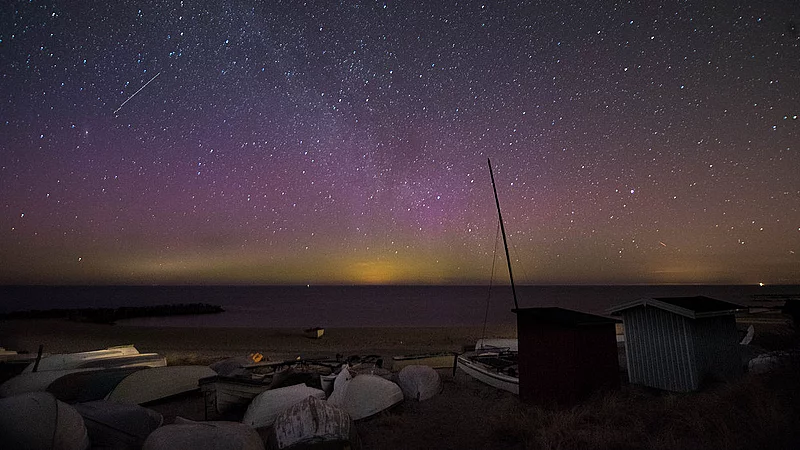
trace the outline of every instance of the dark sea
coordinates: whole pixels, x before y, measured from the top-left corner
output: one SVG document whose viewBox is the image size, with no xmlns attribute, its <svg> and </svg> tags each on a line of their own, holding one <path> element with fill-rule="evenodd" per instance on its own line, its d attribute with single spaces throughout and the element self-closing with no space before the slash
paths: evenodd
<svg viewBox="0 0 800 450">
<path fill-rule="evenodd" d="M 514 324 L 517 318 L 511 311 L 514 307 L 510 286 L 496 286 L 490 289 L 485 286 L 0 286 L 0 313 L 23 310 L 100 307 L 140 306 L 182 303 L 208 303 L 222 306 L 226 310 L 222 314 L 144 318 L 121 321 L 119 325 L 194 327 L 324 327 L 481 326 L 486 318 L 487 324 Z M 557 306 L 602 315 L 612 305 L 645 297 L 694 296 L 701 295 L 745 305 L 772 297 L 800 296 L 800 286 L 714 286 L 691 285 L 637 286 L 518 286 L 517 291 L 519 307 Z"/>
</svg>

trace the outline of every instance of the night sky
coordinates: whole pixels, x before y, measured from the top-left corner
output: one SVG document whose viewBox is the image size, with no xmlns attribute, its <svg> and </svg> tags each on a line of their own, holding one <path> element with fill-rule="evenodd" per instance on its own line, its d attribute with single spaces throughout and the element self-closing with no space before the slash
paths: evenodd
<svg viewBox="0 0 800 450">
<path fill-rule="evenodd" d="M 3 2 L 0 20 L 0 282 L 5 284 L 322 283 L 486 283 L 491 278 L 498 223 L 487 163 L 492 158 L 518 283 L 800 283 L 800 5 L 799 1 L 564 2 L 280 2 L 188 1 Z M 500 242 L 495 279 L 505 277 Z"/>
</svg>

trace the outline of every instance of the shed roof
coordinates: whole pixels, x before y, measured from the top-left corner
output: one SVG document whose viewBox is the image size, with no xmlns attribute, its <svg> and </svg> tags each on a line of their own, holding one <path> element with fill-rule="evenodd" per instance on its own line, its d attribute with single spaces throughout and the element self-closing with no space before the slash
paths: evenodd
<svg viewBox="0 0 800 450">
<path fill-rule="evenodd" d="M 619 322 L 619 320 L 611 317 L 602 316 L 556 307 L 535 307 L 531 308 L 525 308 L 513 309 L 512 311 L 521 317 L 532 318 L 536 321 L 540 322 L 551 323 L 568 326 L 588 326 L 604 324 L 611 324 Z"/>
<path fill-rule="evenodd" d="M 652 306 L 690 318 L 694 319 L 734 314 L 738 310 L 743 308 L 740 305 L 703 296 L 696 296 L 692 297 L 676 297 L 642 298 L 611 307 L 608 311 L 611 315 L 619 316 L 625 310 L 641 306 L 645 307 Z"/>
</svg>

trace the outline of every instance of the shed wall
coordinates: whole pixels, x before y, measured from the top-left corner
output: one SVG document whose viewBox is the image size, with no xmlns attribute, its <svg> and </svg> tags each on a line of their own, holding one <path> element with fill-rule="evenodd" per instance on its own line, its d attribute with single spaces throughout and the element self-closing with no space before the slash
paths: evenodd
<svg viewBox="0 0 800 450">
<path fill-rule="evenodd" d="M 715 380 L 731 380 L 742 374 L 741 357 L 734 315 L 698 319 L 694 321 L 695 333 L 695 345 L 696 363 L 701 379 L 708 377 Z"/>
<path fill-rule="evenodd" d="M 582 400 L 598 389 L 618 387 L 619 383 L 619 373 L 617 357 L 615 325 L 611 323 L 584 327 L 572 327 L 534 321 L 523 315 L 518 315 L 518 331 L 519 345 L 518 364 L 520 383 L 520 397 L 524 402 L 542 404 L 554 403 L 569 404 Z"/>
<path fill-rule="evenodd" d="M 694 328 L 691 319 L 656 308 L 640 306 L 632 308 L 623 312 L 626 339 L 625 344 L 627 356 L 629 378 L 631 383 L 672 391 L 685 392 L 698 389 L 700 378 L 695 361 Z"/>
</svg>

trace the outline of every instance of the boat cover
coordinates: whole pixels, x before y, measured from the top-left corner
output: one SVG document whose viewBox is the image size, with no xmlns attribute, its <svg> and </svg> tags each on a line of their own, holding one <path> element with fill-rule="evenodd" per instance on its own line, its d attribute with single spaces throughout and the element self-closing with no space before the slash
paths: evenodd
<svg viewBox="0 0 800 450">
<path fill-rule="evenodd" d="M 310 395 L 304 400 L 288 408 L 277 417 L 269 437 L 270 448 L 282 449 L 293 448 L 303 448 L 307 445 L 315 444 L 327 448 L 334 448 L 331 446 L 326 447 L 322 444 L 331 444 L 335 443 L 350 444 L 349 449 L 357 446 L 358 438 L 353 421 L 349 415 L 342 409 Z M 348 448 L 344 444 L 341 448 Z"/>
</svg>

